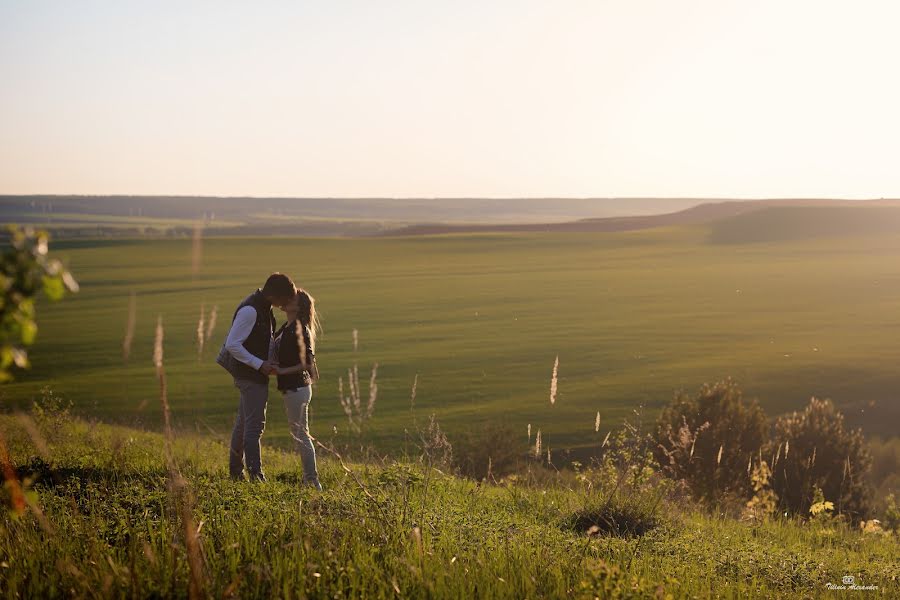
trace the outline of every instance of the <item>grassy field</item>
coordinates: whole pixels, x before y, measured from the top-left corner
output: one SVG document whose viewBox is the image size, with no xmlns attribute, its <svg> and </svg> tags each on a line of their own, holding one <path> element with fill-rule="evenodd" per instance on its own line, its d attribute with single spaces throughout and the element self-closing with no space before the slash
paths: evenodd
<svg viewBox="0 0 900 600">
<path fill-rule="evenodd" d="M 662 481 L 650 478 L 625 487 L 594 471 L 556 473 L 536 465 L 520 476 L 492 484 L 478 484 L 448 475 L 432 459 L 365 463 L 341 462 L 320 451 L 323 495 L 301 486 L 299 457 L 265 448 L 270 483 L 231 483 L 224 472 L 222 440 L 196 434 L 179 435 L 171 446 L 174 467 L 167 467 L 163 435 L 72 419 L 58 412 L 40 412 L 30 416 L 0 415 L 0 430 L 34 509 L 0 513 L 0 594 L 6 597 L 110 597 L 453 598 L 815 598 L 854 597 L 861 592 L 829 590 L 850 575 L 859 586 L 876 586 L 873 597 L 895 597 L 900 590 L 900 546 L 896 535 L 870 534 L 837 522 L 787 519 L 753 523 L 695 510 Z"/>
<path fill-rule="evenodd" d="M 400 448 L 414 417 L 425 418 L 433 411 L 451 436 L 498 420 L 520 430 L 524 451 L 527 425 L 543 431 L 544 443 L 554 449 L 595 445 L 636 408 L 649 418 L 680 389 L 694 391 L 703 383 L 731 376 L 772 415 L 802 407 L 812 395 L 833 398 L 852 424 L 883 435 L 894 435 L 900 418 L 900 343 L 900 235 L 882 235 L 739 244 L 709 243 L 709 229 L 699 227 L 610 234 L 498 234 L 369 239 L 299 239 L 208 238 L 203 245 L 201 270 L 193 277 L 191 240 L 121 240 L 56 242 L 50 249 L 66 260 L 83 287 L 79 294 L 59 304 L 38 306 L 40 334 L 31 354 L 35 367 L 0 392 L 8 405 L 27 406 L 44 385 L 73 402 L 77 412 L 119 423 L 156 426 L 160 421 L 151 355 L 157 315 L 163 319 L 171 404 L 177 427 L 226 434 L 237 399 L 229 377 L 213 360 L 224 338 L 235 305 L 274 269 L 289 273 L 318 299 L 326 328 L 317 348 L 322 376 L 312 403 L 313 434 L 345 436 L 349 430 L 337 397 L 338 379 L 357 363 L 365 401 L 371 366 L 378 362 L 376 407 L 365 438 L 382 449 Z M 288 431 L 274 386 L 265 442 L 285 445 Z M 219 308 L 216 329 L 201 353 L 195 340 L 201 309 Z M 122 360 L 130 293 L 136 293 L 137 323 L 129 361 Z M 559 392 L 555 406 L 549 403 L 550 376 L 555 356 L 559 355 Z M 418 374 L 417 398 L 411 411 L 409 389 Z M 359 330 L 359 351 L 352 350 L 352 329 Z M 596 412 L 602 414 L 599 434 L 593 430 Z"/>
</svg>

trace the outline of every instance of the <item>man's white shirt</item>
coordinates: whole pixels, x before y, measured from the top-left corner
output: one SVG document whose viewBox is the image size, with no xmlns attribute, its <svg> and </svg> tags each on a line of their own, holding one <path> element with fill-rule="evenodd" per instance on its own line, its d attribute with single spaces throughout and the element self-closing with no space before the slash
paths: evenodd
<svg viewBox="0 0 900 600">
<path fill-rule="evenodd" d="M 246 340 L 252 331 L 256 321 L 257 313 L 254 307 L 249 305 L 241 308 L 237 313 L 227 337 L 225 344 L 226 349 L 235 359 L 251 367 L 255 370 L 259 369 L 263 362 L 263 360 L 251 354 L 243 345 Z"/>
</svg>

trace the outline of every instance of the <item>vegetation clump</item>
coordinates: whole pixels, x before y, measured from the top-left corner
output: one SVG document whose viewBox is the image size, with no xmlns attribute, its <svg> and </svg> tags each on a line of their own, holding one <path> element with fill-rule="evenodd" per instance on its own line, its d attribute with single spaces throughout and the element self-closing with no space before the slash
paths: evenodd
<svg viewBox="0 0 900 600">
<path fill-rule="evenodd" d="M 745 401 L 738 386 L 730 379 L 711 385 L 704 385 L 696 396 L 679 393 L 668 407 L 664 408 L 657 422 L 655 457 L 666 473 L 675 479 L 685 481 L 695 498 L 714 504 L 725 492 L 748 498 L 752 493 L 751 483 L 747 475 L 749 463 L 767 440 L 768 423 L 764 413 L 756 401 Z"/>
<path fill-rule="evenodd" d="M 870 515 L 872 493 L 867 476 L 872 464 L 872 458 L 860 429 L 848 430 L 844 425 L 844 418 L 831 401 L 812 398 L 804 410 L 779 417 L 774 424 L 774 435 L 764 451 L 765 456 L 772 456 L 773 472 L 772 486 L 779 499 L 779 507 L 793 513 L 806 514 L 814 503 L 814 489 L 818 489 L 834 502 L 836 512 L 847 516 L 853 521 Z"/>
</svg>

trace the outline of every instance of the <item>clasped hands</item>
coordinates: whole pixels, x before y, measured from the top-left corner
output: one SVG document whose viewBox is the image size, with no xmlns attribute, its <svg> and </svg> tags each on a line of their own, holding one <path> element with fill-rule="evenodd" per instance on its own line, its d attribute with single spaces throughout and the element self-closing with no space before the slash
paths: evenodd
<svg viewBox="0 0 900 600">
<path fill-rule="evenodd" d="M 277 375 L 281 374 L 282 369 L 277 362 L 270 361 L 266 360 L 261 365 L 258 370 L 266 376 Z"/>
</svg>

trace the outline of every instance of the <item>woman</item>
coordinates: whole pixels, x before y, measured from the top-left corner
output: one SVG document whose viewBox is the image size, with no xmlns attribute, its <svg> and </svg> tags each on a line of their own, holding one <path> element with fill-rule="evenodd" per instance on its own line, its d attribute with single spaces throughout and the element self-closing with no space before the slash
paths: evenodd
<svg viewBox="0 0 900 600">
<path fill-rule="evenodd" d="M 296 295 L 284 308 L 288 322 L 276 333 L 277 355 L 277 387 L 282 392 L 291 434 L 300 452 L 303 467 L 304 483 L 311 485 L 321 492 L 322 487 L 318 479 L 315 450 L 308 428 L 308 408 L 311 397 L 311 383 L 317 380 L 319 376 L 314 353 L 316 336 L 320 328 L 313 297 L 304 290 L 298 289 Z"/>
</svg>

